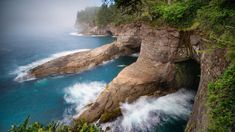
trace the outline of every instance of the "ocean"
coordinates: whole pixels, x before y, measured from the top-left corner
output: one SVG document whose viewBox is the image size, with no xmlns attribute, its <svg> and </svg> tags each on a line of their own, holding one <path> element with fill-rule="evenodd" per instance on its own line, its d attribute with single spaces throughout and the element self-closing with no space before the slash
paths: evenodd
<svg viewBox="0 0 235 132">
<path fill-rule="evenodd" d="M 8 32 L 0 35 L 0 91 L 0 131 L 4 132 L 8 130 L 12 124 L 19 124 L 26 118 L 30 116 L 31 121 L 38 121 L 44 124 L 53 121 L 61 121 L 67 123 L 81 111 L 84 106 L 95 100 L 97 96 L 114 77 L 124 68 L 137 60 L 138 55 L 120 57 L 120 58 L 108 61 L 96 67 L 78 74 L 72 74 L 54 77 L 48 77 L 41 79 L 15 81 L 20 77 L 24 75 L 27 70 L 43 63 L 65 55 L 86 50 L 95 48 L 108 43 L 115 41 L 114 37 L 102 37 L 77 35 L 68 29 L 54 33 L 23 31 Z M 177 131 L 182 132 L 185 126 L 192 107 L 192 102 L 195 92 L 183 89 L 175 93 L 159 98 L 153 98 L 143 97 L 131 104 L 124 103 L 120 105 L 124 116 L 112 122 L 100 125 L 103 128 L 112 125 L 115 131 L 159 131 L 164 132 Z"/>
<path fill-rule="evenodd" d="M 43 34 L 31 32 L 27 32 L 23 34 L 17 32 L 1 35 L 0 48 L 0 116 L 0 131 L 7 131 L 12 124 L 17 124 L 23 121 L 29 115 L 32 121 L 38 121 L 43 123 L 47 123 L 54 120 L 62 120 L 70 114 L 74 114 L 73 108 L 75 104 L 68 100 L 70 93 L 68 93 L 69 89 L 74 88 L 74 90 L 81 85 L 81 89 L 103 87 L 115 77 L 125 66 L 130 64 L 136 60 L 136 57 L 122 57 L 118 59 L 107 62 L 97 67 L 81 73 L 61 76 L 57 77 L 50 77 L 38 80 L 26 81 L 19 82 L 15 81 L 16 77 L 24 74 L 24 71 L 57 57 L 87 49 L 92 49 L 111 42 L 116 38 L 109 37 L 97 37 L 79 36 L 71 35 L 69 30 L 53 34 Z M 93 94 L 97 94 L 97 90 L 95 90 Z"/>
</svg>

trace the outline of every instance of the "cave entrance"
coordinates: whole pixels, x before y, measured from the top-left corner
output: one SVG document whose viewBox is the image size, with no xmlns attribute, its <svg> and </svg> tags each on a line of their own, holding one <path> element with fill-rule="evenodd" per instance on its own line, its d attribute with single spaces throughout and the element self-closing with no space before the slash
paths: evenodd
<svg viewBox="0 0 235 132">
<path fill-rule="evenodd" d="M 108 36 L 113 36 L 113 33 L 111 31 L 107 30 L 106 33 Z"/>
<path fill-rule="evenodd" d="M 181 81 L 183 81 L 183 82 L 187 88 L 192 89 L 197 91 L 199 84 L 200 80 L 200 76 L 201 72 L 200 63 L 193 59 L 188 59 L 188 60 L 180 62 L 178 62 L 176 63 L 179 68 L 178 70 L 182 72 L 181 76 L 183 76 Z"/>
<path fill-rule="evenodd" d="M 189 67 L 187 68 L 190 68 L 192 72 L 191 71 L 192 77 L 192 78 L 194 81 L 193 82 L 195 83 L 193 83 L 191 88 L 197 91 L 199 86 L 201 74 L 201 70 L 200 63 L 193 59 L 191 59 L 186 62 L 189 63 Z"/>
</svg>

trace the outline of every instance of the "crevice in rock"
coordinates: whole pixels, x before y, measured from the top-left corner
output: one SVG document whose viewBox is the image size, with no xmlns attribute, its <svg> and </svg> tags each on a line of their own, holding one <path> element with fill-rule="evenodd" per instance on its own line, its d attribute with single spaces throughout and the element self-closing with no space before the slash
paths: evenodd
<svg viewBox="0 0 235 132">
<path fill-rule="evenodd" d="M 113 34 L 110 30 L 106 30 L 106 34 L 109 36 L 113 36 Z"/>
<path fill-rule="evenodd" d="M 182 79 L 183 78 L 187 79 L 185 80 L 179 80 L 182 81 L 186 81 L 184 82 L 188 87 L 189 88 L 195 90 L 197 90 L 199 85 L 200 79 L 201 70 L 200 67 L 200 62 L 199 64 L 196 60 L 192 59 L 188 59 L 188 60 L 180 62 L 176 62 L 177 68 L 176 72 L 178 72 L 178 75 L 177 73 L 175 79 L 178 79 L 177 75 L 178 76 L 185 76 L 180 78 Z M 191 73 L 189 74 L 184 74 L 183 70 L 188 71 L 185 73 Z M 177 80 L 176 82 L 178 82 Z"/>
</svg>

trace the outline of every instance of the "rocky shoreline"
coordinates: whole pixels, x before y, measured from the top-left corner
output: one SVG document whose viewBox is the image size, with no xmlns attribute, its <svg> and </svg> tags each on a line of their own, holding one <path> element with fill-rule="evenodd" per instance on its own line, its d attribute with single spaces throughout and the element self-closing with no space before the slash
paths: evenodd
<svg viewBox="0 0 235 132">
<path fill-rule="evenodd" d="M 86 120 L 88 122 L 92 122 L 100 119 L 101 122 L 109 121 L 121 115 L 119 107 L 120 103 L 125 101 L 132 102 L 144 95 L 149 95 L 162 96 L 173 92 L 183 87 L 188 88 L 194 88 L 198 90 L 195 100 L 192 115 L 187 125 L 186 131 L 195 131 L 205 129 L 208 119 L 206 112 L 207 112 L 207 107 L 205 102 L 207 90 L 207 86 L 209 82 L 216 79 L 224 70 L 227 67 L 228 63 L 225 58 L 226 49 L 213 49 L 212 52 L 207 52 L 207 46 L 201 37 L 192 31 L 178 31 L 177 29 L 169 28 L 161 28 L 161 29 L 140 23 L 112 26 L 110 25 L 101 29 L 96 27 L 91 27 L 83 31 L 82 33 L 88 35 L 92 34 L 101 35 L 113 35 L 117 36 L 117 40 L 114 42 L 95 49 L 66 56 L 50 61 L 35 68 L 30 71 L 31 75 L 39 78 L 64 74 L 81 72 L 111 59 L 121 56 L 129 55 L 141 51 L 137 61 L 123 69 L 113 81 L 109 83 L 103 92 L 98 97 L 95 102 L 86 107 L 86 108 L 80 115 L 78 119 Z"/>
<path fill-rule="evenodd" d="M 189 52 L 187 52 L 188 48 L 181 43 L 182 41 L 180 37 L 181 33 L 174 29 L 166 29 L 156 30 L 146 25 L 142 25 L 140 32 L 142 40 L 141 47 L 140 55 L 137 61 L 131 65 L 122 70 L 118 75 L 106 88 L 98 97 L 96 101 L 91 105 L 87 107 L 85 111 L 79 116 L 79 119 L 85 120 L 88 122 L 92 122 L 99 119 L 100 122 L 104 122 L 109 121 L 121 114 L 119 108 L 119 104 L 126 102 L 126 101 L 130 103 L 136 100 L 141 96 L 147 95 L 162 96 L 174 92 L 183 87 L 188 88 L 197 87 L 198 80 L 197 75 L 200 71 L 192 66 L 192 64 L 188 63 L 193 55 Z M 190 41 L 189 39 L 186 41 Z"/>
<path fill-rule="evenodd" d="M 123 56 L 130 55 L 134 53 L 138 53 L 140 49 L 141 40 L 139 38 L 137 33 L 137 29 L 131 30 L 132 34 L 128 32 L 123 31 L 118 33 L 118 37 L 117 40 L 110 44 L 107 44 L 97 48 L 88 51 L 80 52 L 61 57 L 43 64 L 30 70 L 29 72 L 29 76 L 32 77 L 41 78 L 49 76 L 54 76 L 66 74 L 77 73 L 84 71 L 103 63 L 103 62 Z"/>
</svg>

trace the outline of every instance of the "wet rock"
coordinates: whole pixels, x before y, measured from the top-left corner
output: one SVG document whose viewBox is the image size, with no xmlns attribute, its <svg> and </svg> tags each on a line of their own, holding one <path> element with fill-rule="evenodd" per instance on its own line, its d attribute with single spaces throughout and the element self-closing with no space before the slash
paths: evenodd
<svg viewBox="0 0 235 132">
<path fill-rule="evenodd" d="M 133 102 L 141 96 L 148 95 L 162 96 L 169 93 L 174 92 L 180 88 L 185 87 L 190 87 L 195 84 L 193 79 L 187 79 L 192 78 L 196 75 L 192 75 L 192 69 L 185 68 L 181 68 L 188 64 L 183 62 L 194 55 L 188 52 L 188 47 L 183 44 L 181 38 L 180 39 L 181 33 L 174 29 L 159 29 L 157 30 L 145 25 L 142 25 L 140 33 L 142 37 L 142 41 L 140 54 L 138 60 L 134 63 L 127 67 L 122 70 L 118 75 L 98 97 L 94 103 L 94 104 L 89 107 L 80 115 L 78 119 L 82 119 L 91 122 L 97 120 L 102 117 L 107 113 L 114 113 L 115 109 L 119 108 L 120 103 L 129 102 Z M 110 116 L 110 120 L 106 118 L 105 122 L 111 120 L 116 116 Z M 99 106 L 93 106 L 98 102 Z M 176 62 L 174 60 L 182 60 Z M 189 39 L 184 41 L 184 42 L 189 41 Z"/>
<path fill-rule="evenodd" d="M 139 29 L 138 27 L 130 30 L 125 30 L 121 32 L 119 32 L 119 36 L 116 41 L 110 44 L 104 45 L 100 47 L 87 51 L 76 53 L 58 58 L 41 65 L 30 70 L 30 76 L 33 76 L 37 78 L 41 78 L 49 76 L 53 76 L 65 74 L 78 73 L 103 63 L 105 61 L 107 61 L 118 57 L 121 56 L 129 55 L 133 53 L 139 52 L 140 44 L 141 44 L 141 40 L 139 37 Z"/>
</svg>

